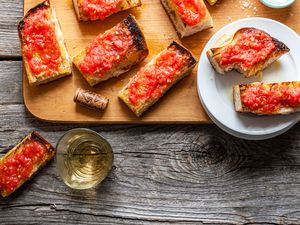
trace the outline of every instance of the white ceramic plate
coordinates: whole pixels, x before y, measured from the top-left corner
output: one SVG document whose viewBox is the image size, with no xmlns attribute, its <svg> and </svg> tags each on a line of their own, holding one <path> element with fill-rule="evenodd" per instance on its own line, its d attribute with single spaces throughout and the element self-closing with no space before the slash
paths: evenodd
<svg viewBox="0 0 300 225">
<path fill-rule="evenodd" d="M 300 38 L 298 34 L 285 25 L 273 20 L 262 18 L 248 18 L 239 20 L 225 26 L 214 35 L 207 44 L 203 51 L 199 61 L 197 80 L 197 85 L 199 97 L 201 102 L 208 114 L 215 123 L 223 129 L 231 134 L 242 138 L 251 139 L 264 139 L 273 137 L 285 131 L 299 121 L 300 117 L 300 113 L 278 116 L 258 116 L 247 113 L 243 114 L 235 112 L 233 103 L 232 90 L 233 85 L 238 84 L 245 84 L 257 81 L 268 83 L 286 81 L 300 81 L 300 63 L 295 63 L 300 61 Z M 206 51 L 213 46 L 222 35 L 229 34 L 243 27 L 254 27 L 265 31 L 274 37 L 285 43 L 290 49 L 289 53 L 283 56 L 264 71 L 262 77 L 244 78 L 243 75 L 233 71 L 222 75 L 217 73 L 210 64 L 206 56 Z"/>
<path fill-rule="evenodd" d="M 292 124 L 283 129 L 278 132 L 273 133 L 265 135 L 250 135 L 239 133 L 224 126 L 215 119 L 212 114 L 210 114 L 207 110 L 207 113 L 214 123 L 220 128 L 224 131 L 230 134 L 239 138 L 250 140 L 263 140 L 275 137 L 285 132 L 291 128 L 294 124 Z"/>
</svg>

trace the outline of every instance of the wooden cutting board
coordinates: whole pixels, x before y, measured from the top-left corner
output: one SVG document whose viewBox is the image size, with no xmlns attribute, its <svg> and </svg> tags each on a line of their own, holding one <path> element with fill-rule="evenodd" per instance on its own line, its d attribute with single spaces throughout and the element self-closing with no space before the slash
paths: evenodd
<svg viewBox="0 0 300 225">
<path fill-rule="evenodd" d="M 173 40 L 177 40 L 194 53 L 195 57 L 199 59 L 202 50 L 210 37 L 224 25 L 241 18 L 257 16 L 275 19 L 289 26 L 300 34 L 300 1 L 296 1 L 291 7 L 284 9 L 271 9 L 264 6 L 258 1 L 248 0 L 221 0 L 216 6 L 208 7 L 214 20 L 214 28 L 180 40 L 171 22 L 165 12 L 159 0 L 142 0 L 142 7 L 119 13 L 112 16 L 103 21 L 79 23 L 74 12 L 72 0 L 52 0 L 60 22 L 70 56 L 74 56 L 99 34 L 112 27 L 122 20 L 131 12 L 142 26 L 146 37 L 150 52 L 146 60 L 135 67 L 127 73 L 102 83 L 92 89 L 81 76 L 78 70 L 73 65 L 73 75 L 38 87 L 29 87 L 25 71 L 23 75 L 23 94 L 26 107 L 35 117 L 45 121 L 75 123 L 100 123 L 104 124 L 119 123 L 153 123 L 157 124 L 168 123 L 210 123 L 211 121 L 200 104 L 196 88 L 196 67 L 191 75 L 175 86 L 141 118 L 137 118 L 116 96 L 119 91 L 137 71 L 140 67 L 146 64 L 154 56 L 167 46 Z M 86 88 L 110 98 L 110 102 L 106 111 L 98 112 L 73 104 L 73 97 L 77 87 Z M 24 12 L 42 1 L 36 0 L 24 0 Z"/>
</svg>

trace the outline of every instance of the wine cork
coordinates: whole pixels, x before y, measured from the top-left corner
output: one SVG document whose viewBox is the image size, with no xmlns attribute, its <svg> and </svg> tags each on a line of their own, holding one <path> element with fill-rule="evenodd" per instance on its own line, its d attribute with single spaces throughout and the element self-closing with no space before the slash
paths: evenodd
<svg viewBox="0 0 300 225">
<path fill-rule="evenodd" d="M 74 99 L 74 103 L 75 102 L 93 109 L 102 110 L 106 109 L 107 105 L 108 105 L 109 99 L 101 95 L 88 90 L 83 90 L 85 89 L 78 88 L 75 93 Z"/>
</svg>

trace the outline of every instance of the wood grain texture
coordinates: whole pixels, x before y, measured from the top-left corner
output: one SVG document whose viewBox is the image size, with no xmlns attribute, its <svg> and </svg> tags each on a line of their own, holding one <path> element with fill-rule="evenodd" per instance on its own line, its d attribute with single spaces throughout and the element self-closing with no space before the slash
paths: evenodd
<svg viewBox="0 0 300 225">
<path fill-rule="evenodd" d="M 54 160 L 8 199 L 0 199 L 0 224 L 20 224 L 169 224 L 273 224 L 300 224 L 300 124 L 296 126 L 284 135 L 267 141 L 246 141 L 235 138 L 225 133 L 213 125 L 184 125 L 127 126 L 107 125 L 105 126 L 87 126 L 103 135 L 111 144 L 115 154 L 114 168 L 105 181 L 97 188 L 85 191 L 74 191 L 65 186 L 57 174 Z M 24 136 L 32 130 L 37 130 L 54 145 L 63 133 L 80 125 L 63 125 L 41 122 L 31 116 L 22 104 L 21 87 L 21 62 L 11 62 L 1 61 L 0 66 L 0 79 L 6 81 L 10 74 L 10 82 L 0 82 L 0 155 L 4 154 Z"/>
<path fill-rule="evenodd" d="M 179 41 L 193 53 L 198 61 L 203 48 L 212 35 L 225 25 L 241 18 L 260 16 L 278 20 L 292 27 L 296 32 L 300 32 L 300 9 L 299 0 L 288 9 L 276 10 L 265 7 L 258 1 L 245 1 L 251 3 L 245 8 L 240 2 L 244 1 L 228 0 L 221 1 L 216 6 L 208 7 L 214 20 L 214 28 L 196 34 L 187 38 L 179 39 L 171 22 L 164 10 L 159 0 L 144 0 L 142 7 L 116 14 L 103 21 L 78 23 L 72 4 L 72 0 L 52 0 L 63 31 L 69 53 L 72 57 L 79 52 L 100 33 L 114 26 L 130 13 L 134 14 L 142 27 L 149 47 L 150 53 L 145 61 L 136 66 L 130 71 L 117 78 L 112 79 L 90 88 L 77 69 L 73 68 L 73 76 L 39 87 L 29 87 L 27 79 L 24 73 L 23 91 L 25 104 L 32 114 L 41 119 L 48 121 L 62 122 L 95 123 L 125 123 L 129 124 L 138 123 L 193 123 L 208 123 L 210 120 L 201 105 L 198 97 L 196 83 L 196 67 L 191 74 L 176 85 L 140 118 L 136 117 L 117 97 L 118 92 L 124 87 L 132 76 L 137 72 L 139 68 L 148 62 L 163 49 L 167 47 L 173 40 Z M 79 87 L 92 90 L 109 98 L 110 103 L 107 109 L 101 113 L 95 112 L 85 108 L 76 106 L 72 101 L 75 91 Z M 25 0 L 25 12 L 41 0 Z M 45 101 L 52 107 L 48 108 L 43 107 Z"/>
<path fill-rule="evenodd" d="M 6 0 L 0 0 L 1 12 L 3 12 L 0 17 L 0 59 L 21 59 L 20 49 L 19 45 L 19 41 L 17 33 L 17 25 L 18 21 L 22 18 L 23 6 L 22 1 L 18 0 L 4 1 Z"/>
</svg>

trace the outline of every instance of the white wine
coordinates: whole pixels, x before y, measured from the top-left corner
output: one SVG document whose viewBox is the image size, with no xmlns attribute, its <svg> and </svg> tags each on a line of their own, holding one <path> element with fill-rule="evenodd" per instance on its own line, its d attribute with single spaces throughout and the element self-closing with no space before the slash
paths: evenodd
<svg viewBox="0 0 300 225">
<path fill-rule="evenodd" d="M 95 132 L 87 129 L 73 129 L 65 134 L 58 143 L 57 148 L 57 168 L 60 175 L 66 184 L 71 187 L 77 189 L 86 189 L 94 187 L 102 181 L 106 177 L 112 166 L 113 160 L 113 153 L 111 147 L 108 142 Z"/>
</svg>

